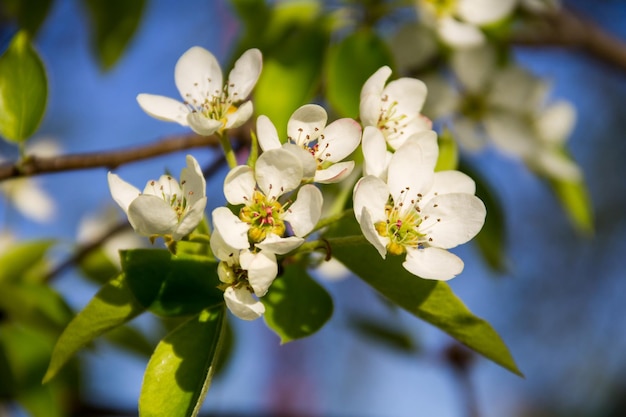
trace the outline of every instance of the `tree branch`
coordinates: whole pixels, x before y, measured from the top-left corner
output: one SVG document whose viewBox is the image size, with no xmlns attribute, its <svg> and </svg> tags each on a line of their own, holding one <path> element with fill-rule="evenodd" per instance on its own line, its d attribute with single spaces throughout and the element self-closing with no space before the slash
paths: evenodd
<svg viewBox="0 0 626 417">
<path fill-rule="evenodd" d="M 557 11 L 536 16 L 536 19 L 515 32 L 512 39 L 512 43 L 525 46 L 547 46 L 552 45 L 557 46 L 577 48 L 600 60 L 614 65 L 622 70 L 626 70 L 626 42 L 608 33 L 595 23 L 584 18 L 569 10 L 563 9 Z"/>
<path fill-rule="evenodd" d="M 52 157 L 41 157 L 31 156 L 21 162 L 0 165 L 0 181 L 13 178 L 76 170 L 90 169 L 100 167 L 104 167 L 108 169 L 113 169 L 121 165 L 192 148 L 207 147 L 217 147 L 220 143 L 218 135 L 202 136 L 193 133 L 182 135 L 173 136 L 145 145 L 126 149 L 103 152 L 63 155 Z M 249 122 L 240 127 L 228 130 L 228 136 L 239 143 L 248 143 L 251 126 Z"/>
</svg>

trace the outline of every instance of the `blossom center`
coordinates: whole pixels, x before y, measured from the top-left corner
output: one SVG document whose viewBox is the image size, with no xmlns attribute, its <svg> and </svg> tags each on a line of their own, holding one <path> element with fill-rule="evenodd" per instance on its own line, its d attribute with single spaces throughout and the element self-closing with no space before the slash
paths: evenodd
<svg viewBox="0 0 626 417">
<path fill-rule="evenodd" d="M 149 182 L 149 186 L 147 190 L 147 194 L 151 194 L 162 198 L 175 212 L 179 221 L 185 214 L 188 208 L 188 204 L 186 196 L 181 186 L 184 186 L 185 182 L 179 183 L 170 176 L 166 176 L 157 181 L 153 180 Z M 186 191 L 189 195 L 193 195 L 193 191 Z"/>
<path fill-rule="evenodd" d="M 218 265 L 218 274 L 220 281 L 224 283 L 224 287 L 232 286 L 237 288 L 246 287 L 250 292 L 254 292 L 248 280 L 248 271 L 244 269 L 243 270 L 237 262 L 230 266 L 228 262 L 222 261 Z"/>
<path fill-rule="evenodd" d="M 311 154 L 315 158 L 317 165 L 317 169 L 323 169 L 322 164 L 332 155 L 328 150 L 329 144 L 324 141 L 324 133 L 317 135 L 319 128 L 314 128 L 315 135 L 314 137 L 309 133 L 305 133 L 303 128 L 298 128 L 298 136 L 294 138 L 290 136 L 288 138 L 289 141 L 299 146 Z"/>
<path fill-rule="evenodd" d="M 403 130 L 407 125 L 407 117 L 405 114 L 399 113 L 397 108 L 398 104 L 398 101 L 393 101 L 387 106 L 382 106 L 380 110 L 377 126 L 383 133 L 387 137 L 393 136 L 393 137 L 404 134 Z M 389 100 L 389 96 L 385 95 L 381 98 L 383 103 L 387 103 Z"/>
<path fill-rule="evenodd" d="M 200 93 L 204 97 L 200 102 L 189 93 L 185 94 L 185 99 L 184 104 L 188 107 L 191 112 L 200 112 L 207 118 L 220 121 L 225 125 L 229 116 L 236 112 L 238 108 L 237 103 L 241 101 L 237 91 L 230 93 L 229 88 L 234 90 L 235 84 L 225 84 L 221 91 L 217 89 L 213 91 L 207 90 Z M 194 86 L 199 90 L 199 84 L 194 82 Z M 209 86 L 212 80 L 208 79 Z"/>
<path fill-rule="evenodd" d="M 251 242 L 255 243 L 260 242 L 265 239 L 268 233 L 281 236 L 285 233 L 286 229 L 283 219 L 285 207 L 274 198 L 269 199 L 261 192 L 255 190 L 252 200 L 246 206 L 241 209 L 239 218 L 250 225 L 248 232 L 248 236 Z"/>
</svg>

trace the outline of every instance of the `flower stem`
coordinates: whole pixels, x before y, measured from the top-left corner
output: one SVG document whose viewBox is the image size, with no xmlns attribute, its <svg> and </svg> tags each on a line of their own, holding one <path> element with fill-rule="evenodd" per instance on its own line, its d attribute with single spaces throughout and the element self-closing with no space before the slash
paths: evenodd
<svg viewBox="0 0 626 417">
<path fill-rule="evenodd" d="M 225 132 L 221 132 L 217 133 L 218 138 L 219 136 L 220 143 L 223 149 L 226 161 L 231 169 L 238 165 L 235 154 L 233 150 L 228 136 L 223 133 Z"/>
<path fill-rule="evenodd" d="M 296 250 L 295 254 L 307 253 L 322 249 L 326 250 L 326 260 L 329 260 L 332 255 L 332 247 L 341 246 L 353 246 L 362 244 L 367 242 L 363 235 L 353 235 L 351 236 L 337 237 L 333 238 L 321 239 L 304 243 Z"/>
</svg>

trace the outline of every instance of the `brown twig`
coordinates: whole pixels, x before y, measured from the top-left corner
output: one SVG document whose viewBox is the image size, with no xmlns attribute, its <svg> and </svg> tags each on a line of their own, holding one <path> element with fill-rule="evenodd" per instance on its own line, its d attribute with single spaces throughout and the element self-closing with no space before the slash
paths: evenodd
<svg viewBox="0 0 626 417">
<path fill-rule="evenodd" d="M 600 60 L 616 66 L 622 70 L 626 70 L 626 41 L 608 33 L 596 23 L 586 19 L 567 9 L 562 9 L 557 11 L 536 16 L 535 20 L 523 26 L 513 34 L 512 43 L 519 45 L 544 47 L 552 45 L 556 46 L 577 48 Z"/>
</svg>

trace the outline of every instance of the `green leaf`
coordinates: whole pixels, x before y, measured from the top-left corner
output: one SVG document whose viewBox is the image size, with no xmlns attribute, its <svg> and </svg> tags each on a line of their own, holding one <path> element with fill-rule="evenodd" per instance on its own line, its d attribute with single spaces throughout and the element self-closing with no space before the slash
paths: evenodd
<svg viewBox="0 0 626 417">
<path fill-rule="evenodd" d="M 459 158 L 458 146 L 452 135 L 448 129 L 444 129 L 443 133 L 438 138 L 439 154 L 436 166 L 434 171 L 457 170 Z"/>
<path fill-rule="evenodd" d="M 127 322 L 146 310 L 135 298 L 129 286 L 124 274 L 120 275 L 102 287 L 90 302 L 69 324 L 58 340 L 53 351 L 49 366 L 43 381 L 45 383 L 55 376 L 67 361 L 80 349 L 102 334 Z"/>
<path fill-rule="evenodd" d="M 44 66 L 39 56 L 31 44 L 27 31 L 21 31 L 16 34 L 8 48 L 0 58 L 0 133 L 5 139 L 15 142 L 21 142 L 28 138 L 37 130 L 45 111 L 47 96 L 47 80 Z"/>
<path fill-rule="evenodd" d="M 118 275 L 120 271 L 118 267 L 113 263 L 102 247 L 99 247 L 94 250 L 87 253 L 86 256 L 82 257 L 78 265 L 81 273 L 91 280 L 97 283 L 102 284 L 106 283 L 112 278 Z"/>
<path fill-rule="evenodd" d="M 333 304 L 330 295 L 314 280 L 308 274 L 304 268 L 298 265 L 290 265 L 285 268 L 284 273 L 275 280 L 267 294 L 261 300 L 266 309 L 264 317 L 266 323 L 281 339 L 281 343 L 286 343 L 290 341 L 308 336 L 319 330 L 328 320 L 331 316 L 333 311 Z"/>
<path fill-rule="evenodd" d="M 6 398 L 15 395 L 17 389 L 15 377 L 11 368 L 11 364 L 9 359 L 3 342 L 0 339 L 0 398 Z"/>
<path fill-rule="evenodd" d="M 186 417 L 197 416 L 212 379 L 222 342 L 225 317 L 225 308 L 221 306 L 212 310 L 205 310 L 176 329 L 162 340 L 156 348 L 147 366 L 139 400 L 139 417 Z"/>
<path fill-rule="evenodd" d="M 573 224 L 577 227 L 579 231 L 587 235 L 593 234 L 594 230 L 594 224 L 592 203 L 584 180 L 577 181 L 557 180 L 552 178 L 549 183 L 564 210 L 565 210 Z"/>
<path fill-rule="evenodd" d="M 121 253 L 122 266 L 127 278 L 131 290 L 141 304 L 155 314 L 163 316 L 191 315 L 196 314 L 208 307 L 223 303 L 223 292 L 217 288 L 220 282 L 217 273 L 217 263 L 205 257 L 184 254 L 172 255 L 168 250 L 138 249 L 125 251 Z"/>
<path fill-rule="evenodd" d="M 522 375 L 508 349 L 496 331 L 485 321 L 473 315 L 445 282 L 421 279 L 409 273 L 402 267 L 403 256 L 389 256 L 384 261 L 375 249 L 364 238 L 357 244 L 349 246 L 345 245 L 334 245 L 332 238 L 328 238 L 332 248 L 332 255 L 362 279 L 394 303 L 421 319 L 437 327 L 478 353 L 518 375 Z M 330 236 L 342 236 L 360 235 L 360 227 L 354 218 L 344 218 L 331 232 Z"/>
<path fill-rule="evenodd" d="M 381 345 L 386 346 L 400 352 L 407 353 L 415 353 L 419 350 L 410 336 L 406 332 L 396 328 L 396 326 L 390 323 L 382 323 L 360 317 L 355 317 L 350 320 L 351 327 L 356 330 L 358 334 Z"/>
<path fill-rule="evenodd" d="M 151 344 L 141 332 L 128 325 L 122 325 L 113 329 L 105 334 L 104 336 L 108 341 L 125 350 L 147 357 L 151 355 L 153 351 L 153 344 Z"/>
<path fill-rule="evenodd" d="M 45 19 L 49 11 L 52 4 L 52 0 L 4 0 L 0 6 L 0 14 L 6 14 L 16 19 L 20 28 L 25 30 L 34 37 L 34 36 Z"/>
<path fill-rule="evenodd" d="M 359 118 L 360 93 L 363 85 L 368 78 L 382 66 L 392 63 L 392 56 L 386 44 L 374 31 L 363 29 L 348 36 L 332 48 L 329 53 L 325 68 L 326 80 L 326 97 L 333 108 L 341 117 Z"/>
<path fill-rule="evenodd" d="M 114 66 L 128 46 L 140 23 L 146 2 L 145 0 L 110 0 L 106 1 L 96 0 L 83 0 L 92 23 L 91 41 L 101 68 L 107 71 Z"/>
<path fill-rule="evenodd" d="M 54 242 L 50 240 L 43 240 L 39 241 L 34 241 L 13 245 L 0 256 L 0 265 L 3 265 L 0 269 L 0 282 L 36 281 L 40 281 L 41 277 L 37 279 L 29 274 L 30 271 L 35 270 L 39 271 L 38 267 L 44 261 L 44 257 L 47 251 Z"/>
</svg>

